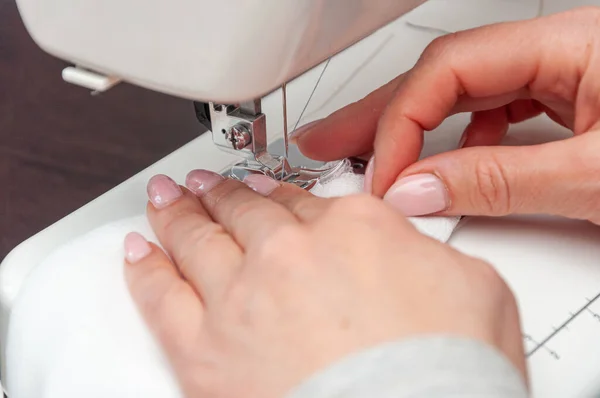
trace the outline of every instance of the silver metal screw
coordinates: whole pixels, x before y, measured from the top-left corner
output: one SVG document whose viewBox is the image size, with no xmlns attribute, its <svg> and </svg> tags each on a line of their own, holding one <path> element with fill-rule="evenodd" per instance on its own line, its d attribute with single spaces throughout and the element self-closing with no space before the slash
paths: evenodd
<svg viewBox="0 0 600 398">
<path fill-rule="evenodd" d="M 251 143 L 251 137 L 250 133 L 247 128 L 241 124 L 237 124 L 230 129 L 226 134 L 226 139 L 231 143 L 232 147 L 236 150 L 242 150 Z"/>
</svg>

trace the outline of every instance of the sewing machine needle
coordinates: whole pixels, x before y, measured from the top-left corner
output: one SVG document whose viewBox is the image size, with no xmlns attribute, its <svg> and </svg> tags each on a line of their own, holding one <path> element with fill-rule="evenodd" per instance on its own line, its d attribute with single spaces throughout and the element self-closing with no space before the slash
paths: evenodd
<svg viewBox="0 0 600 398">
<path fill-rule="evenodd" d="M 286 87 L 286 83 L 283 83 L 282 88 L 283 111 L 283 124 L 284 132 L 283 136 L 284 140 L 284 157 L 287 161 L 289 152 L 288 145 L 288 131 L 287 108 L 287 102 Z"/>
</svg>

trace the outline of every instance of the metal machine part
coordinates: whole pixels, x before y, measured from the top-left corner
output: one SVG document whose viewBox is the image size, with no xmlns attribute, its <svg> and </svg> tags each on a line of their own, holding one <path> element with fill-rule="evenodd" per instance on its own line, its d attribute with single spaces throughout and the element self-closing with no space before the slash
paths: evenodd
<svg viewBox="0 0 600 398">
<path fill-rule="evenodd" d="M 233 105 L 209 103 L 210 121 L 212 127 L 213 141 L 220 149 L 242 157 L 254 159 L 271 167 L 276 167 L 271 156 L 267 151 L 266 116 L 261 112 L 260 99 L 251 103 Z"/>
<path fill-rule="evenodd" d="M 353 169 L 359 171 L 364 169 L 363 161 L 358 159 L 351 160 L 347 159 L 336 162 L 329 163 L 318 169 L 308 168 L 300 166 L 293 166 L 289 163 L 287 155 L 287 132 L 284 127 L 284 155 L 271 154 L 268 150 L 268 143 L 266 127 L 266 116 L 262 113 L 261 99 L 233 105 L 208 103 L 208 119 L 205 113 L 205 106 L 199 103 L 195 104 L 196 110 L 201 112 L 199 119 L 203 124 L 211 126 L 213 142 L 222 150 L 244 158 L 241 162 L 237 163 L 224 173 L 228 177 L 242 180 L 250 174 L 263 174 L 277 180 L 295 184 L 305 189 L 311 189 L 320 181 L 324 181 L 337 175 L 340 170 L 346 169 L 348 165 L 352 164 Z M 284 101 L 284 121 L 286 110 Z"/>
<path fill-rule="evenodd" d="M 322 168 L 316 169 L 307 168 L 299 166 L 295 167 L 290 167 L 283 176 L 266 168 L 257 162 L 249 161 L 241 162 L 233 166 L 226 174 L 229 177 L 243 181 L 245 177 L 251 174 L 263 174 L 280 181 L 295 184 L 303 189 L 310 190 L 318 183 L 324 183 L 338 176 L 343 172 L 351 168 L 354 173 L 359 174 L 364 174 L 367 161 L 357 158 L 348 158 L 340 161 L 334 162 L 327 164 Z"/>
</svg>

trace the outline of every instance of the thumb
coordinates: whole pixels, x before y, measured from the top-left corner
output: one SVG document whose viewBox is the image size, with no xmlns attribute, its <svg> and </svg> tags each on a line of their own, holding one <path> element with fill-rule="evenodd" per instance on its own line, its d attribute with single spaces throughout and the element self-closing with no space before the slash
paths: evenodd
<svg viewBox="0 0 600 398">
<path fill-rule="evenodd" d="M 595 221 L 600 220 L 600 158 L 600 132 L 592 132 L 565 140 L 535 146 L 521 147 L 473 147 L 441 154 L 418 162 L 405 169 L 383 198 L 408 216 L 416 216 L 432 214 L 447 215 L 475 215 L 498 216 L 510 214 L 549 214 Z"/>
</svg>

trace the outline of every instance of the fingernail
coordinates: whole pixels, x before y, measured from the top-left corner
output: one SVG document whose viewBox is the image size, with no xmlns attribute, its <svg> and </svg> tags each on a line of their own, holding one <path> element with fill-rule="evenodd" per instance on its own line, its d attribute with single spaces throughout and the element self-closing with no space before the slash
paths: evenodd
<svg viewBox="0 0 600 398">
<path fill-rule="evenodd" d="M 166 207 L 181 197 L 182 193 L 181 189 L 175 181 L 165 175 L 156 175 L 150 179 L 147 188 L 148 197 L 156 209 L 161 209 Z"/>
<path fill-rule="evenodd" d="M 265 196 L 271 193 L 280 186 L 280 183 L 273 179 L 264 175 L 260 174 L 250 174 L 242 181 L 252 189 L 257 192 Z"/>
<path fill-rule="evenodd" d="M 150 245 L 147 241 L 143 236 L 136 232 L 132 232 L 127 235 L 124 240 L 125 256 L 126 260 L 131 264 L 133 264 L 141 260 L 146 257 L 151 253 L 152 249 Z"/>
<path fill-rule="evenodd" d="M 458 149 L 459 149 L 463 148 L 466 142 L 467 138 L 467 131 L 464 131 L 459 141 L 458 145 Z"/>
<path fill-rule="evenodd" d="M 403 178 L 396 182 L 388 191 L 384 197 L 384 200 L 391 204 L 407 216 L 421 216 L 436 213 L 445 210 L 449 205 L 449 200 L 445 186 L 440 179 L 431 174 L 418 174 Z"/>
<path fill-rule="evenodd" d="M 219 174 L 206 170 L 193 170 L 187 175 L 185 184 L 187 188 L 191 190 L 195 194 L 199 196 L 205 194 L 211 190 L 217 185 L 225 179 L 224 177 Z"/>
<path fill-rule="evenodd" d="M 365 170 L 364 183 L 364 192 L 369 194 L 372 193 L 372 184 L 374 169 L 374 154 L 370 159 Z"/>
<path fill-rule="evenodd" d="M 309 123 L 291 132 L 288 137 L 293 142 L 297 141 L 299 137 L 309 130 L 321 121 L 321 119 Z"/>
</svg>

